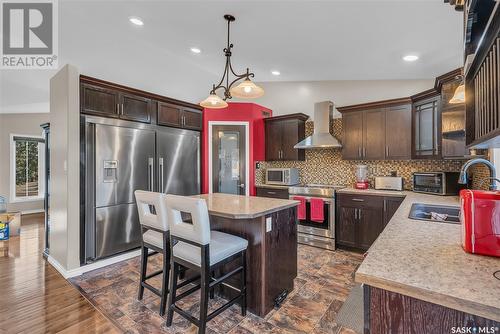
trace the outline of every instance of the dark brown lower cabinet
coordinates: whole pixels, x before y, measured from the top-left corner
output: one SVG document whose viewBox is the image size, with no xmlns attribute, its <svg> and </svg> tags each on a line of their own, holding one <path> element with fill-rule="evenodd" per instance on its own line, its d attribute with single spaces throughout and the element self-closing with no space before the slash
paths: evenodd
<svg viewBox="0 0 500 334">
<path fill-rule="evenodd" d="M 492 320 L 421 300 L 393 292 L 369 286 L 365 284 L 364 287 L 364 334 L 371 334 L 400 333 L 404 334 L 417 333 L 498 333 L 495 329 L 500 327 L 500 323 Z M 477 328 L 476 331 L 472 331 L 473 326 Z M 469 327 L 469 331 L 465 330 Z M 478 331 L 480 327 L 482 331 Z"/>
<path fill-rule="evenodd" d="M 384 228 L 393 216 L 401 204 L 404 199 L 403 197 L 385 197 L 384 200 Z"/>
<path fill-rule="evenodd" d="M 358 195 L 339 193 L 337 196 L 337 219 L 335 227 L 336 229 L 336 241 L 337 245 L 344 246 L 361 250 L 367 250 L 373 243 L 382 231 L 401 203 L 404 198 L 398 197 L 388 197 L 373 195 Z"/>
<path fill-rule="evenodd" d="M 265 188 L 257 187 L 256 190 L 256 196 L 261 197 L 277 198 L 282 199 L 289 199 L 289 194 L 288 189 L 272 188 Z"/>
</svg>

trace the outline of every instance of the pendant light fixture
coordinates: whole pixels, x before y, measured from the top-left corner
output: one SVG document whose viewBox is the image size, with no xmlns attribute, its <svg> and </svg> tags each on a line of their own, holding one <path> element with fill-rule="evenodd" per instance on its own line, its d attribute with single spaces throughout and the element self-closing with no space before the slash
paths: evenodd
<svg viewBox="0 0 500 334">
<path fill-rule="evenodd" d="M 464 103 L 465 101 L 465 86 L 464 84 L 460 84 L 456 89 L 453 96 L 449 101 L 449 103 L 454 104 Z"/>
<path fill-rule="evenodd" d="M 230 41 L 230 26 L 231 22 L 235 21 L 235 17 L 226 13 L 223 18 L 227 21 L 227 46 L 223 50 L 226 60 L 224 72 L 220 82 L 216 85 L 214 84 L 209 96 L 199 104 L 203 107 L 217 109 L 228 107 L 226 100 L 233 97 L 244 98 L 258 98 L 264 94 L 264 90 L 249 79 L 254 77 L 254 73 L 251 73 L 247 67 L 246 73 L 239 75 L 234 72 L 231 62 L 231 58 L 233 45 Z M 223 89 L 224 96 L 223 98 L 219 97 L 216 93 L 218 89 Z M 236 77 L 234 80 L 230 80 L 230 74 Z M 243 80 L 237 86 L 233 87 L 238 81 Z"/>
</svg>

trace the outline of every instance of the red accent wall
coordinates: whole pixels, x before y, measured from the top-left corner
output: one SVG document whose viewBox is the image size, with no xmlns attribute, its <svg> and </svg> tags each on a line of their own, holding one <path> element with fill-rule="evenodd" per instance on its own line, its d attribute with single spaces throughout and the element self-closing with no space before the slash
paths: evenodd
<svg viewBox="0 0 500 334">
<path fill-rule="evenodd" d="M 209 129 L 208 125 L 209 121 L 236 121 L 241 122 L 245 121 L 249 122 L 249 161 L 247 163 L 247 168 L 249 171 L 250 190 L 249 192 L 251 196 L 255 195 L 255 162 L 265 160 L 265 135 L 264 118 L 272 116 L 272 110 L 254 103 L 231 102 L 227 108 L 219 109 L 215 109 L 205 108 L 203 114 L 202 149 L 202 193 L 208 193 L 209 188 L 208 183 L 208 161 Z M 267 112 L 267 117 L 263 114 Z"/>
</svg>

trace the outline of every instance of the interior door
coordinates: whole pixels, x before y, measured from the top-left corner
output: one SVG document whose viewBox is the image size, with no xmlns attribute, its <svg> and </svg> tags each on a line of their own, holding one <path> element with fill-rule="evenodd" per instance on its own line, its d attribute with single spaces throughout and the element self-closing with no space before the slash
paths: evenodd
<svg viewBox="0 0 500 334">
<path fill-rule="evenodd" d="M 246 151 L 247 149 L 245 141 L 246 133 L 245 126 L 241 125 L 215 125 L 212 129 L 212 191 L 215 193 L 223 193 L 245 195 L 247 186 L 246 182 Z"/>
<path fill-rule="evenodd" d="M 157 132 L 158 170 L 158 191 L 168 194 L 182 195 L 186 196 L 200 194 L 200 137 L 199 132 L 169 128 L 165 128 Z"/>
</svg>

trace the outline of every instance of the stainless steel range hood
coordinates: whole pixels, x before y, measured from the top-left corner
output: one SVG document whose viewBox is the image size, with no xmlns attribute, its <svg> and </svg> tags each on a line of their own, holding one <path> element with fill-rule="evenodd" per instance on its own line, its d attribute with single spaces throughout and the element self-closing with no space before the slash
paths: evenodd
<svg viewBox="0 0 500 334">
<path fill-rule="evenodd" d="M 313 134 L 294 146 L 294 148 L 301 149 L 328 148 L 339 148 L 342 146 L 338 139 L 331 135 L 329 131 L 330 125 L 330 121 L 333 117 L 334 106 L 332 101 L 321 102 L 315 103 L 314 110 L 314 130 Z"/>
</svg>

